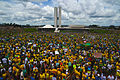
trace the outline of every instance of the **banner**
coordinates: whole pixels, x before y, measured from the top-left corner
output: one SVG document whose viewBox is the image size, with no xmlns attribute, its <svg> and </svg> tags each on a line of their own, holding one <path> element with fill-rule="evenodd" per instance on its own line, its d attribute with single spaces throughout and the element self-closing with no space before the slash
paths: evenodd
<svg viewBox="0 0 120 80">
<path fill-rule="evenodd" d="M 97 58 L 102 58 L 102 53 L 94 53 L 94 57 Z"/>
</svg>

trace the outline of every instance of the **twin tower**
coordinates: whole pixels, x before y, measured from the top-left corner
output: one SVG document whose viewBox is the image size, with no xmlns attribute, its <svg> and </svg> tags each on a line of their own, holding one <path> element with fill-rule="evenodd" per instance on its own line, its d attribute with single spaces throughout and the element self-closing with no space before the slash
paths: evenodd
<svg viewBox="0 0 120 80">
<path fill-rule="evenodd" d="M 61 27 L 61 7 L 55 7 L 54 10 L 54 26 L 57 30 L 59 28 L 57 27 Z M 59 23 L 59 26 L 58 25 Z"/>
</svg>

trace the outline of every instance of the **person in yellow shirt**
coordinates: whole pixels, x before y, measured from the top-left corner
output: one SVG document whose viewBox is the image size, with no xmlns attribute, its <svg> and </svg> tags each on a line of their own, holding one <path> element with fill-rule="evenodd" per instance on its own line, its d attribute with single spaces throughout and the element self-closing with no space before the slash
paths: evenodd
<svg viewBox="0 0 120 80">
<path fill-rule="evenodd" d="M 46 75 L 46 79 L 49 79 L 49 73 L 46 72 L 45 75 Z"/>
<path fill-rule="evenodd" d="M 66 77 L 66 74 L 64 73 L 62 73 L 62 77 Z"/>
<path fill-rule="evenodd" d="M 79 76 L 80 76 L 80 71 L 79 73 L 76 69 L 75 72 L 75 74 Z"/>
<path fill-rule="evenodd" d="M 40 76 L 40 80 L 45 80 L 45 73 L 41 73 Z"/>
<path fill-rule="evenodd" d="M 50 75 L 50 80 L 52 79 L 53 75 Z"/>
<path fill-rule="evenodd" d="M 59 71 L 56 72 L 58 73 L 56 74 L 61 75 L 61 72 Z"/>
<path fill-rule="evenodd" d="M 52 73 L 56 74 L 57 72 L 57 70 L 56 69 L 52 69 Z"/>
</svg>

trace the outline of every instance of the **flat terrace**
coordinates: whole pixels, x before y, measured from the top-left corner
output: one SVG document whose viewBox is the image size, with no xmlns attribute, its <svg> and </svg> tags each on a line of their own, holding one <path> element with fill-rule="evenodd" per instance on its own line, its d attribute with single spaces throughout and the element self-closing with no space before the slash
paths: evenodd
<svg viewBox="0 0 120 80">
<path fill-rule="evenodd" d="M 69 27 L 59 27 L 58 30 L 67 31 L 72 31 L 70 30 L 79 31 L 86 31 L 90 29 L 91 28 L 82 28 L 84 27 L 80 28 L 76 27 L 75 28 L 71 27 L 73 28 Z M 55 29 L 55 27 L 51 28 L 46 28 L 40 27 L 39 26 L 38 31 L 54 31 Z"/>
</svg>

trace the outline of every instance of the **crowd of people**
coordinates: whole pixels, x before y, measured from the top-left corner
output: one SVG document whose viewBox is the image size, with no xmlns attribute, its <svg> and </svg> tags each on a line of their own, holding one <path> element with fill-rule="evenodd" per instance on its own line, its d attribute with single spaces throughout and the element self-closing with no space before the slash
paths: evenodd
<svg viewBox="0 0 120 80">
<path fill-rule="evenodd" d="M 120 35 L 118 34 L 103 34 L 84 32 L 80 33 L 78 32 L 54 33 L 48 32 L 44 33 L 38 32 L 31 32 L 33 33 L 12 34 L 3 34 L 0 39 L 0 80 L 52 80 L 119 80 L 120 78 Z"/>
</svg>

